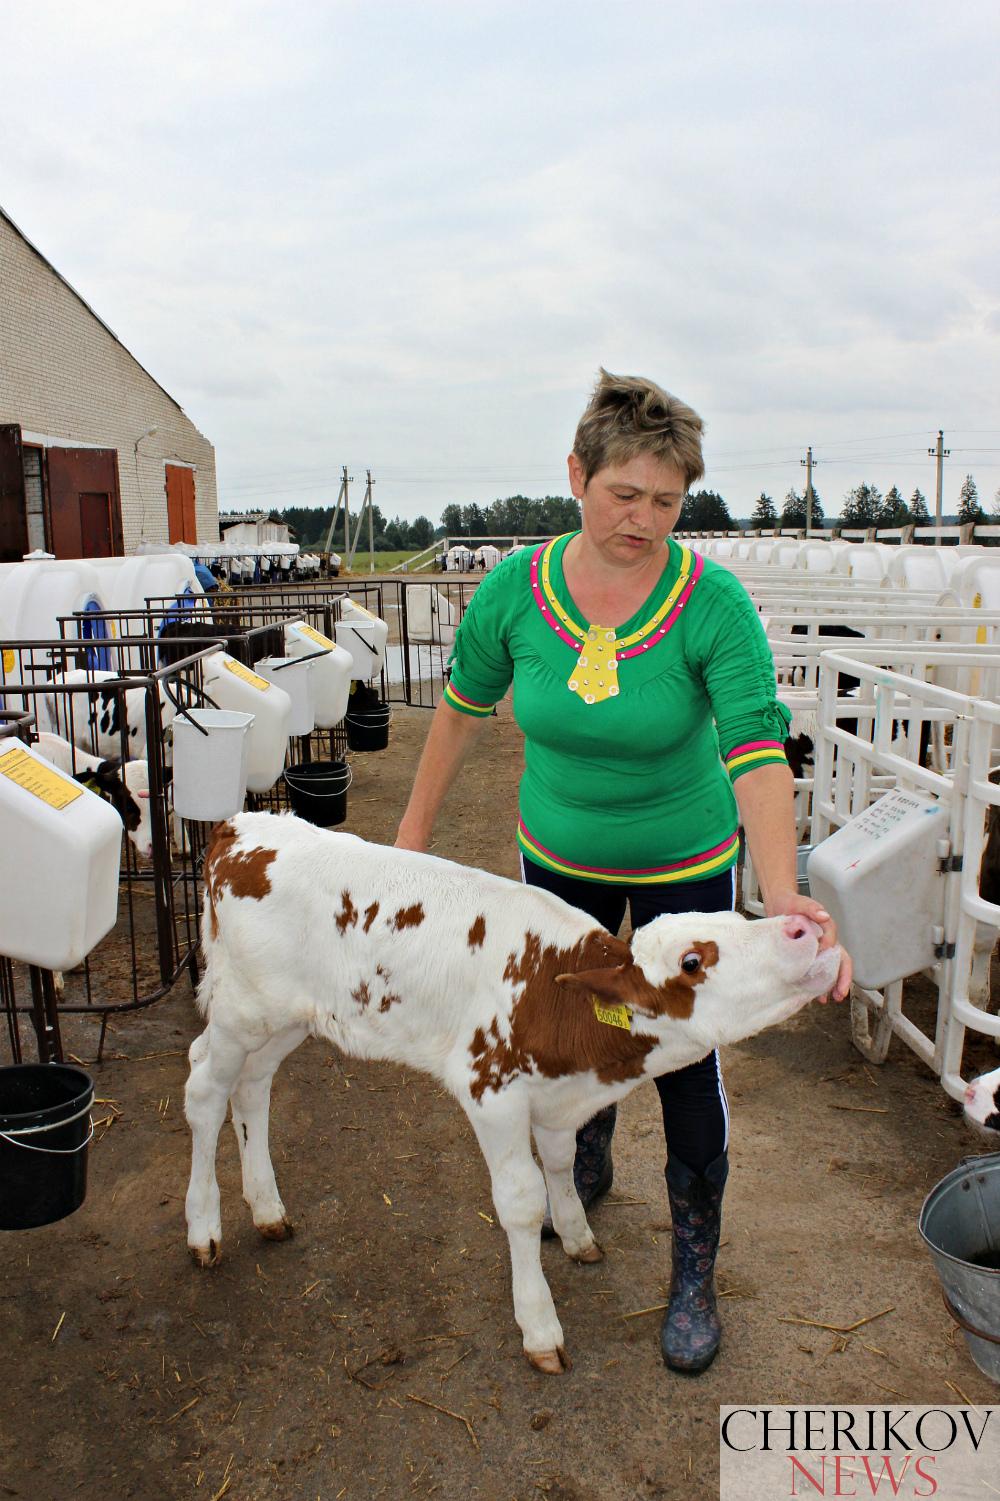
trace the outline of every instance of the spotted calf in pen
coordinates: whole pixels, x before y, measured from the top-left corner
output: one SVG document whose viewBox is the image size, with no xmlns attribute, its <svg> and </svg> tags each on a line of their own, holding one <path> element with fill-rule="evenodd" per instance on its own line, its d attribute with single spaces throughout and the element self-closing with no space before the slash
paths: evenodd
<svg viewBox="0 0 1000 1501">
<path fill-rule="evenodd" d="M 469 1117 L 491 1174 L 494 1203 L 510 1244 L 514 1309 L 528 1359 L 540 1370 L 555 1373 L 566 1367 L 563 1334 L 540 1261 L 540 1229 L 548 1186 L 553 1224 L 569 1257 L 584 1263 L 602 1258 L 572 1181 L 575 1130 L 600 1108 L 621 1099 L 643 1079 L 671 1071 L 782 1020 L 833 986 L 840 951 L 819 949 L 820 928 L 799 915 L 750 923 L 733 912 L 660 917 L 624 942 L 544 890 L 421 854 L 370 844 L 350 835 L 325 832 L 290 816 L 243 814 L 215 829 L 205 863 L 205 973 L 198 999 L 208 1025 L 191 1047 L 185 1109 L 192 1133 L 192 1169 L 186 1204 L 189 1247 L 202 1266 L 219 1260 L 222 1229 L 214 1154 L 229 1099 L 241 1160 L 244 1195 L 261 1235 L 280 1240 L 291 1230 L 267 1149 L 271 1077 L 282 1060 L 308 1035 L 327 1038 L 350 1056 L 393 1060 L 426 1071 L 448 1088 Z M 531 1154 L 532 1133 L 544 1168 L 544 1179 Z"/>
<path fill-rule="evenodd" d="M 139 759 L 121 763 L 117 757 L 100 758 L 74 745 L 61 736 L 43 730 L 38 736 L 35 748 L 43 757 L 112 804 L 121 818 L 129 840 L 140 858 L 151 860 L 153 846 L 148 763 Z"/>
<path fill-rule="evenodd" d="M 90 750 L 103 757 L 120 756 L 124 745 L 130 758 L 145 756 L 147 748 L 146 690 L 140 687 L 119 691 L 106 685 L 120 680 L 113 672 L 73 669 L 53 675 L 52 681 L 65 686 L 92 685 L 92 691 L 86 694 L 86 704 L 82 703 L 83 695 L 53 694 L 39 695 L 36 703 L 39 729 L 65 735 L 81 748 Z M 174 706 L 159 683 L 160 715 L 164 731 L 168 731 L 175 713 Z"/>
</svg>

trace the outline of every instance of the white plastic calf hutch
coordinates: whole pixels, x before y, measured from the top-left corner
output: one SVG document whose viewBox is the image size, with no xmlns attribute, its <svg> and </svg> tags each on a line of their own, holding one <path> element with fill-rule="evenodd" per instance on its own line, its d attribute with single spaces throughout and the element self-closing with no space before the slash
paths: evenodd
<svg viewBox="0 0 1000 1501">
<path fill-rule="evenodd" d="M 408 585 L 406 593 L 406 613 L 408 637 L 411 642 L 450 645 L 454 642 L 458 623 L 458 613 L 452 603 L 434 585 Z"/>
<path fill-rule="evenodd" d="M 56 768 L 19 740 L 0 740 L 0 840 L 5 866 L 17 878 L 6 881 L 0 911 L 0 954 L 47 970 L 70 970 L 79 965 L 117 922 L 119 873 L 123 827 L 119 815 L 108 803 Z"/>
<path fill-rule="evenodd" d="M 45 560 L 15 564 L 4 577 L 0 597 L 0 639 L 7 641 L 59 640 L 59 618 L 79 613 L 84 617 L 78 634 L 82 639 L 98 641 L 109 634 L 108 626 L 99 616 L 106 607 L 105 581 L 98 569 L 86 560 Z M 98 670 L 109 670 L 114 665 L 96 644 L 87 665 Z M 40 666 L 43 654 L 33 652 L 31 661 Z"/>
</svg>

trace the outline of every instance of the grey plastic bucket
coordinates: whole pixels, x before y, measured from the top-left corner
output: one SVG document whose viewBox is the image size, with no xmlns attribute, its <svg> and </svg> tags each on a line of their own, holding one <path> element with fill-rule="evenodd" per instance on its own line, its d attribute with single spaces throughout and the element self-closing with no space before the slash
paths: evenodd
<svg viewBox="0 0 1000 1501">
<path fill-rule="evenodd" d="M 970 1356 L 983 1373 L 1000 1383 L 1000 1153 L 966 1159 L 935 1186 L 925 1199 L 917 1225 L 938 1270 L 947 1311 L 965 1332 Z"/>
</svg>

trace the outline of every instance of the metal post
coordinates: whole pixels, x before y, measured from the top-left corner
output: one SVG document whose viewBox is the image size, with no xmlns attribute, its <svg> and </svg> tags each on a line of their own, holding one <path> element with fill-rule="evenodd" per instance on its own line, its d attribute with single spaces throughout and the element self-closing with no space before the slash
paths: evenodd
<svg viewBox="0 0 1000 1501">
<path fill-rule="evenodd" d="M 811 445 L 807 449 L 807 457 L 799 462 L 807 468 L 806 495 L 806 538 L 810 536 L 812 531 L 813 490 L 812 481 L 812 470 L 815 462 L 813 458 Z"/>
<path fill-rule="evenodd" d="M 57 998 L 52 973 L 31 964 L 29 973 L 32 1001 L 32 1021 L 36 1035 L 38 1056 L 41 1063 L 63 1062 L 63 1054 L 59 1023 Z"/>
<path fill-rule="evenodd" d="M 943 430 L 938 431 L 936 448 L 926 450 L 929 455 L 936 458 L 936 489 L 935 512 L 935 527 L 940 528 L 942 524 L 943 463 L 944 457 L 949 456 L 951 451 L 943 448 Z M 934 538 L 936 546 L 941 544 L 941 538 L 939 534 Z"/>
<path fill-rule="evenodd" d="M 347 475 L 347 468 L 345 464 L 342 468 L 341 484 L 327 536 L 324 551 L 327 556 L 327 564 L 329 568 L 329 554 L 341 504 L 343 501 L 345 514 L 345 556 L 347 552 L 347 545 L 349 541 L 348 490 L 349 483 L 353 482 L 353 477 Z"/>
<path fill-rule="evenodd" d="M 370 469 L 366 471 L 367 479 L 368 527 L 370 556 L 370 574 L 374 574 L 375 570 L 374 555 L 373 522 L 372 488 L 374 483 Z"/>
</svg>

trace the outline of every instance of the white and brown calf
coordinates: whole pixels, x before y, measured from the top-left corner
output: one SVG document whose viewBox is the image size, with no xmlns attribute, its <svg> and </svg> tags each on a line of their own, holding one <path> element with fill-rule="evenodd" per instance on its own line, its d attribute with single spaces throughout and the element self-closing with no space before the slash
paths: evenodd
<svg viewBox="0 0 1000 1501">
<path fill-rule="evenodd" d="M 243 814 L 215 830 L 205 864 L 205 975 L 198 999 L 209 1024 L 191 1047 L 186 1110 L 193 1137 L 192 1173 L 186 1201 L 189 1249 L 203 1266 L 218 1261 L 221 1239 L 220 1197 L 215 1172 L 216 1141 L 230 1101 L 241 1158 L 244 1194 L 261 1234 L 281 1239 L 290 1231 L 267 1148 L 270 1080 L 281 1061 L 308 1035 L 325 1037 L 353 1057 L 391 1059 L 426 1071 L 449 1088 L 469 1118 L 490 1170 L 494 1203 L 510 1243 L 514 1308 L 529 1361 L 548 1373 L 564 1369 L 563 1334 L 540 1262 L 540 1229 L 548 1187 L 553 1223 L 567 1253 L 580 1262 L 602 1257 L 572 1182 L 575 1130 L 601 1107 L 621 1099 L 643 1079 L 671 1071 L 782 1020 L 831 987 L 838 970 L 838 950 L 819 951 L 820 928 L 800 916 L 749 923 L 732 912 L 660 917 L 623 942 L 550 893 L 422 854 L 369 844 L 351 835 L 325 832 L 290 816 Z M 598 1016 L 598 1003 L 622 1008 L 615 1024 Z M 544 1169 L 544 1179 L 531 1154 L 532 1134 Z"/>
</svg>

